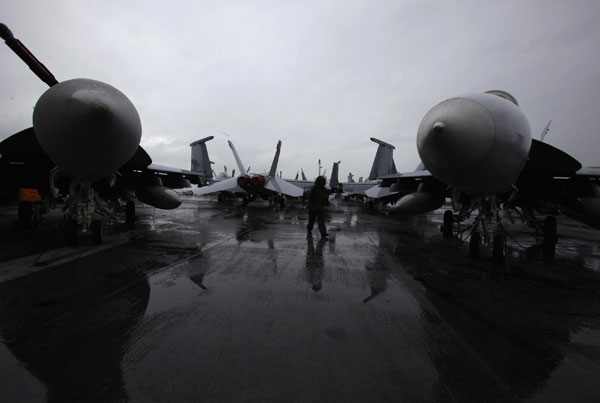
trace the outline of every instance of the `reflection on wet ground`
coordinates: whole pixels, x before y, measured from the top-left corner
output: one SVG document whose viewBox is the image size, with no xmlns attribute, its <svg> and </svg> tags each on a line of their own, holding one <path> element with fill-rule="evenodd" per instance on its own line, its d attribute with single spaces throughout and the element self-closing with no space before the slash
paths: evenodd
<svg viewBox="0 0 600 403">
<path fill-rule="evenodd" d="M 600 375 L 600 257 L 598 232 L 561 217 L 556 260 L 526 259 L 524 250 L 534 242 L 529 229 L 518 225 L 511 226 L 510 252 L 503 281 L 492 281 L 493 261 L 485 254 L 477 262 L 468 258 L 465 243 L 440 237 L 441 211 L 419 217 L 401 218 L 334 202 L 327 219 L 330 241 L 306 236 L 307 212 L 301 204 L 290 203 L 284 210 L 259 203 L 247 208 L 233 204 L 219 205 L 211 201 L 190 200 L 177 210 L 168 212 L 147 210 L 136 231 L 135 241 L 0 284 L 0 372 L 11 382 L 0 385 L 0 400 L 105 401 L 244 401 L 283 400 L 312 401 L 583 401 L 600 399 L 600 388 L 595 381 Z"/>
</svg>

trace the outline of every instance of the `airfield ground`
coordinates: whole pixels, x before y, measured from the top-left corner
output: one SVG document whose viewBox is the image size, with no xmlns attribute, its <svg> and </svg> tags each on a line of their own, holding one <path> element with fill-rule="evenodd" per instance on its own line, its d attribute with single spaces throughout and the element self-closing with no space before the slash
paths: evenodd
<svg viewBox="0 0 600 403">
<path fill-rule="evenodd" d="M 534 244 L 531 230 L 520 224 L 510 225 L 509 251 L 500 281 L 492 277 L 498 266 L 486 251 L 479 260 L 469 259 L 466 244 L 457 239 L 444 239 L 439 232 L 443 210 L 412 218 L 395 217 L 392 213 L 369 211 L 362 205 L 334 200 L 328 215 L 329 241 L 321 241 L 315 227 L 313 240 L 306 237 L 307 210 L 300 203 L 290 202 L 286 208 L 272 207 L 265 202 L 243 207 L 238 202 L 221 205 L 214 200 L 188 198 L 178 210 L 165 211 L 139 206 L 136 228 L 130 231 L 117 221 L 107 229 L 103 246 L 84 242 L 77 248 L 66 247 L 60 238 L 60 210 L 48 215 L 36 229 L 14 227 L 15 209 L 4 208 L 0 214 L 0 402 L 60 401 L 137 402 L 233 401 L 501 401 L 600 401 L 600 232 L 565 217 L 559 217 L 559 238 L 555 260 L 527 259 L 524 250 Z"/>
</svg>

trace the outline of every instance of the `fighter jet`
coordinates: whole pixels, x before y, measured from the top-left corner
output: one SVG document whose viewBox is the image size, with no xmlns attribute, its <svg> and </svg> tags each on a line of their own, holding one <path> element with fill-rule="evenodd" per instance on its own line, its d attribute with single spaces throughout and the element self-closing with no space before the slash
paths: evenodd
<svg viewBox="0 0 600 403">
<path fill-rule="evenodd" d="M 368 180 L 360 182 L 350 181 L 341 183 L 342 194 L 345 199 L 353 197 L 363 198 L 368 196 L 370 205 L 372 205 L 376 202 L 385 203 L 395 201 L 399 196 L 398 192 L 391 192 L 389 187 L 379 187 L 379 181 L 377 179 L 386 175 L 397 173 L 393 155 L 394 146 L 371 136 L 370 140 L 378 145 Z"/>
<path fill-rule="evenodd" d="M 40 201 L 56 200 L 60 195 L 68 195 L 68 236 L 71 243 L 76 243 L 79 226 L 84 232 L 91 231 L 93 243 L 102 242 L 102 221 L 95 216 L 98 198 L 110 201 L 128 200 L 125 210 L 128 224 L 133 225 L 135 213 L 134 195 L 143 202 L 161 209 L 177 208 L 182 201 L 172 188 L 191 187 L 190 182 L 201 185 L 205 183 L 206 172 L 195 172 L 153 164 L 150 156 L 139 146 L 142 132 L 140 119 L 136 108 L 122 92 L 110 85 L 99 81 L 81 78 L 58 82 L 52 74 L 12 33 L 4 24 L 0 24 L 0 35 L 6 43 L 31 69 L 37 76 L 51 87 L 41 95 L 35 106 L 33 114 L 33 126 L 9 137 L 0 143 L 0 173 L 3 189 L 30 189 Z M 23 219 L 31 214 L 30 202 L 20 203 L 20 213 Z"/>
<path fill-rule="evenodd" d="M 303 196 L 303 189 L 300 188 L 277 176 L 277 168 L 281 146 L 281 141 L 277 142 L 276 152 L 270 169 L 268 173 L 249 173 L 242 162 L 232 142 L 228 141 L 229 146 L 232 151 L 240 172 L 239 176 L 221 180 L 205 187 L 194 189 L 194 195 L 203 195 L 215 193 L 222 194 L 222 193 L 238 195 L 243 198 L 243 204 L 246 205 L 251 201 L 255 201 L 258 197 L 278 203 L 282 206 L 286 203 L 283 196 L 298 197 Z M 223 200 L 220 196 L 219 200 Z"/>
<path fill-rule="evenodd" d="M 554 255 L 556 239 L 556 220 L 553 214 L 538 222 L 534 211 L 546 211 L 549 204 L 577 212 L 586 221 L 600 225 L 600 168 L 583 168 L 577 160 L 551 145 L 532 138 L 528 120 L 513 96 L 503 91 L 494 90 L 484 93 L 463 95 L 443 101 L 432 108 L 423 118 L 418 129 L 417 148 L 423 164 L 422 169 L 412 172 L 382 176 L 380 186 L 403 194 L 396 205 L 399 211 L 408 214 L 416 214 L 440 208 L 446 197 L 451 198 L 453 209 L 445 212 L 442 230 L 445 236 L 453 236 L 454 224 L 463 221 L 472 215 L 477 214 L 469 227 L 469 249 L 471 257 L 478 257 L 481 243 L 491 245 L 495 260 L 503 260 L 506 252 L 506 231 L 502 221 L 515 212 L 526 222 L 536 229 L 542 241 L 540 246 L 544 255 L 550 257 Z"/>
</svg>

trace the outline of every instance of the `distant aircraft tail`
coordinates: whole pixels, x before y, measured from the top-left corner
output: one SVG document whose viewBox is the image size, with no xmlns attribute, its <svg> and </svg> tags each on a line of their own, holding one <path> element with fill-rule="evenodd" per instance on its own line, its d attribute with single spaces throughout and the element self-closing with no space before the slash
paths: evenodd
<svg viewBox="0 0 600 403">
<path fill-rule="evenodd" d="M 396 167 L 393 158 L 393 150 L 396 148 L 392 145 L 372 137 L 371 140 L 379 145 L 374 159 L 370 174 L 368 179 L 373 180 L 383 175 L 393 174 L 397 173 Z"/>
<path fill-rule="evenodd" d="M 276 151 L 269 173 L 270 177 L 275 177 L 280 153 L 281 145 L 282 144 L 281 140 L 279 140 L 276 147 Z"/>
<path fill-rule="evenodd" d="M 331 189 L 337 189 L 339 185 L 339 164 L 342 162 L 340 161 L 333 163 L 332 171 L 329 185 Z"/>
<path fill-rule="evenodd" d="M 249 171 L 249 167 L 248 170 L 245 169 L 243 164 L 232 142 L 230 141 L 228 141 L 228 143 L 233 153 L 237 164 L 240 171 L 240 174 L 247 174 L 247 172 Z"/>
<path fill-rule="evenodd" d="M 211 167 L 211 162 L 209 158 L 207 149 L 206 142 L 212 140 L 215 136 L 210 136 L 194 142 L 190 144 L 191 150 L 191 171 L 198 172 L 202 174 L 206 178 L 213 178 L 213 171 Z"/>
<path fill-rule="evenodd" d="M 550 120 L 543 130 L 540 136 L 540 141 L 544 141 L 547 134 L 549 130 L 552 120 Z"/>
</svg>

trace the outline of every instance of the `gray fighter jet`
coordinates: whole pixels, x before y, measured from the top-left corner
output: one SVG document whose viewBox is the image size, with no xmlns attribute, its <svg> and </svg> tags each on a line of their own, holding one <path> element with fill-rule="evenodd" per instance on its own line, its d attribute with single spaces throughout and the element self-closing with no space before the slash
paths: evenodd
<svg viewBox="0 0 600 403">
<path fill-rule="evenodd" d="M 471 256 L 478 257 L 481 243 L 492 245 L 494 259 L 503 260 L 506 252 L 506 231 L 503 225 L 503 217 L 509 218 L 513 212 L 537 230 L 542 241 L 540 246 L 545 256 L 553 256 L 556 242 L 556 218 L 551 214 L 542 221 L 537 220 L 534 212 L 552 211 L 552 207 L 577 213 L 582 220 L 595 225 L 600 225 L 600 168 L 583 168 L 579 162 L 559 149 L 541 141 L 532 139 L 529 123 L 514 97 L 504 91 L 488 91 L 487 93 L 463 95 L 446 100 L 433 107 L 424 117 L 418 129 L 417 148 L 423 164 L 422 170 L 382 176 L 380 186 L 402 194 L 396 206 L 401 213 L 414 214 L 433 210 L 441 207 L 446 197 L 451 198 L 453 209 L 445 212 L 442 230 L 445 236 L 453 236 L 454 223 L 463 221 L 475 213 L 475 218 L 469 228 L 470 233 L 469 248 Z"/>
<path fill-rule="evenodd" d="M 247 205 L 249 201 L 255 200 L 259 197 L 268 200 L 279 203 L 283 206 L 285 202 L 284 196 L 299 197 L 303 195 L 304 191 L 300 188 L 277 176 L 277 168 L 281 146 L 281 141 L 277 142 L 276 152 L 270 169 L 268 173 L 249 173 L 242 162 L 232 142 L 227 141 L 232 151 L 240 172 L 239 176 L 221 180 L 205 187 L 194 189 L 194 195 L 203 195 L 215 193 L 222 194 L 222 193 L 231 194 L 243 197 L 243 205 Z"/>
<path fill-rule="evenodd" d="M 390 191 L 389 187 L 379 187 L 379 178 L 386 175 L 397 173 L 393 155 L 394 146 L 371 136 L 370 140 L 379 145 L 378 146 L 373 162 L 369 177 L 367 181 L 361 182 L 350 181 L 341 183 L 343 197 L 346 199 L 354 197 L 361 198 L 368 197 L 371 205 L 377 202 L 385 204 L 396 200 L 400 197 L 400 193 Z"/>
<path fill-rule="evenodd" d="M 9 137 L 0 143 L 0 173 L 2 190 L 33 189 L 43 204 L 67 195 L 69 241 L 76 244 L 79 227 L 86 233 L 90 229 L 94 243 L 102 242 L 102 221 L 95 215 L 98 198 L 113 202 L 126 199 L 126 218 L 129 225 L 133 225 L 135 213 L 134 195 L 143 202 L 161 209 L 170 209 L 178 207 L 182 199 L 171 189 L 190 187 L 190 182 L 200 185 L 205 184 L 206 172 L 196 172 L 153 164 L 150 156 L 139 146 L 142 132 L 140 119 L 136 109 L 129 99 L 117 89 L 103 82 L 81 78 L 58 82 L 50 72 L 12 33 L 4 24 L 0 24 L 0 35 L 6 43 L 50 88 L 42 94 L 35 106 L 33 114 L 33 126 Z M 20 204 L 20 218 L 27 220 L 31 215 L 31 203 L 25 201 Z"/>
</svg>

